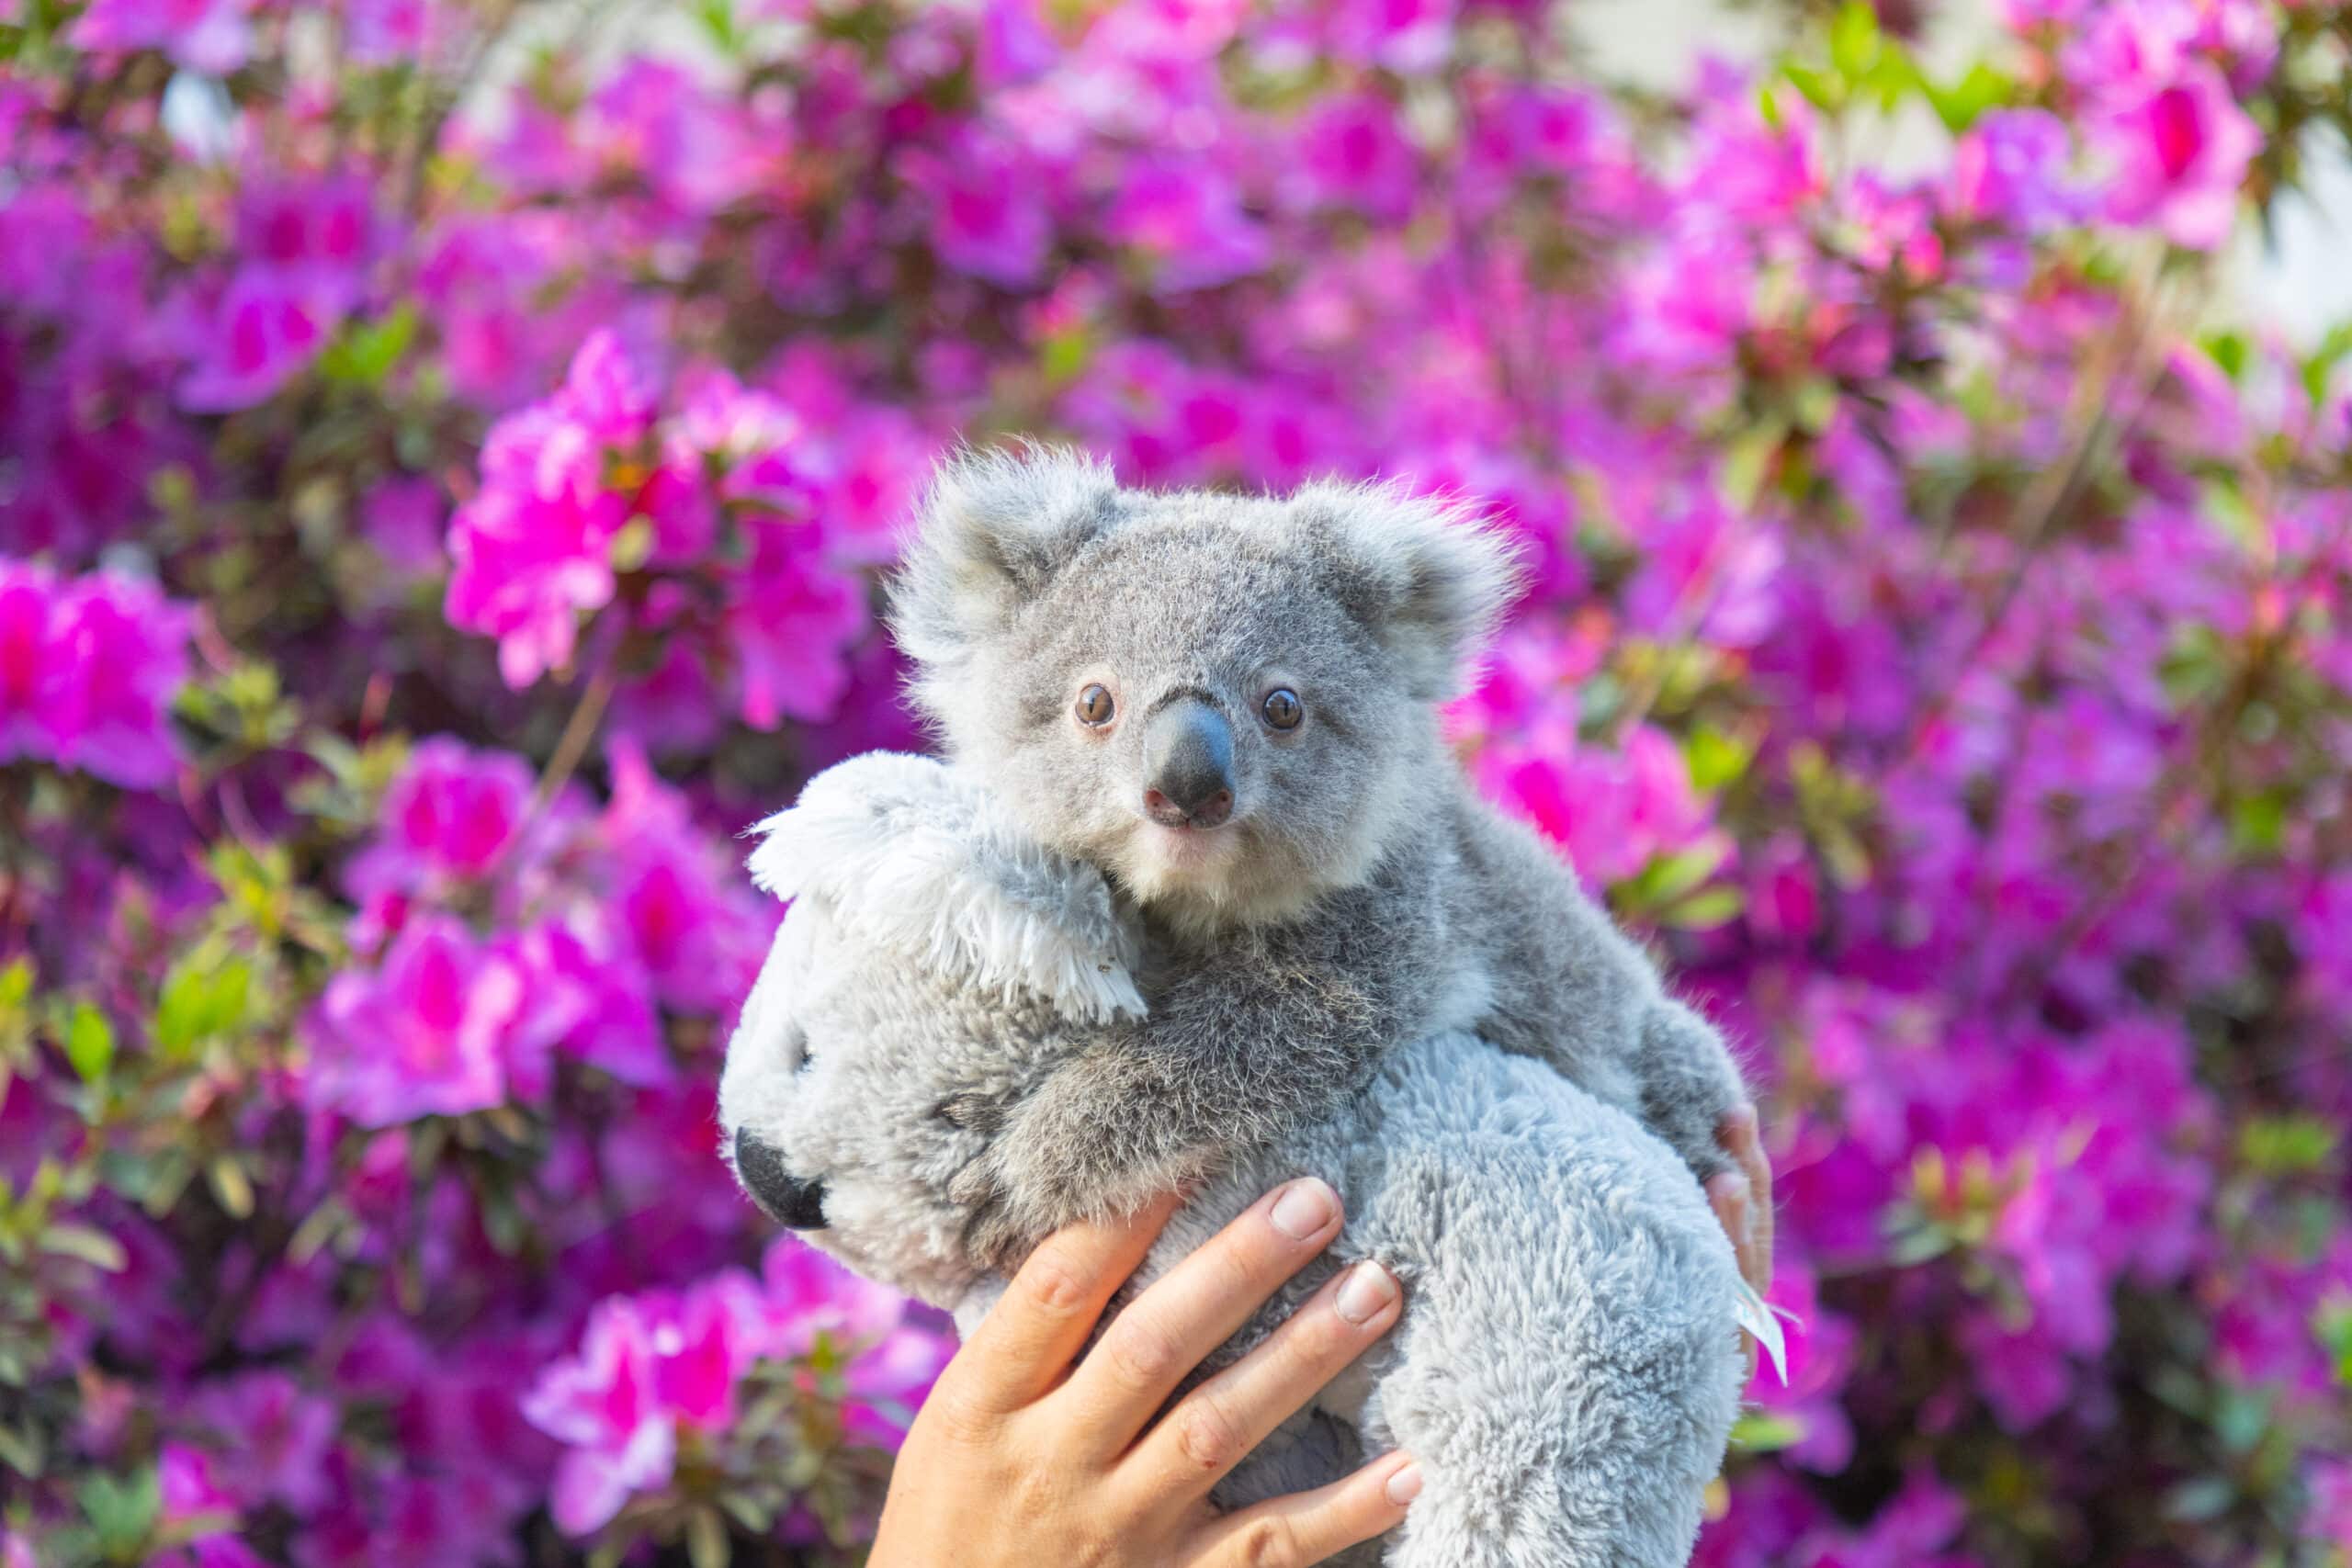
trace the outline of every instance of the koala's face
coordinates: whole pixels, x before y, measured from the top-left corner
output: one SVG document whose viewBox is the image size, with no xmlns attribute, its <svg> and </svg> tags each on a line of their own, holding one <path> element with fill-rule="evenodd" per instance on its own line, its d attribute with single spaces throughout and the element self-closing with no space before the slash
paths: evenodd
<svg viewBox="0 0 2352 1568">
<path fill-rule="evenodd" d="M 1148 908 L 1182 921 L 1214 927 L 1279 918 L 1367 875 L 1407 810 L 1430 800 L 1430 772 L 1446 766 L 1434 710 L 1510 590 L 1510 558 L 1495 543 L 1434 507 L 1388 491 L 1317 486 L 1287 500 L 1119 490 L 1100 468 L 1064 457 L 970 459 L 943 479 L 897 596 L 899 634 L 919 662 L 917 692 L 958 761 L 979 771 L 1046 843 L 1101 866 Z"/>
</svg>

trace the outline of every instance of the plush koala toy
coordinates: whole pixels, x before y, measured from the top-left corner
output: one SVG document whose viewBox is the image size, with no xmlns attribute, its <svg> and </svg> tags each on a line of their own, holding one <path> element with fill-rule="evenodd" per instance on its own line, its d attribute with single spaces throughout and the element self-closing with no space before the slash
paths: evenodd
<svg viewBox="0 0 2352 1568">
<path fill-rule="evenodd" d="M 1101 871 L 1140 927 L 1148 1013 L 1111 1023 L 1088 1053 L 1011 1110 L 957 1196 L 983 1216 L 974 1243 L 996 1265 L 1067 1220 L 1174 1188 L 1220 1148 L 1271 1144 L 1352 1089 L 1392 1046 L 1460 1031 L 1546 1064 L 1655 1132 L 1702 1180 L 1728 1167 L 1715 1132 L 1744 1089 L 1717 1033 L 1664 991 L 1655 969 L 1588 897 L 1551 847 L 1478 796 L 1442 737 L 1440 716 L 1516 587 L 1510 551 L 1444 505 L 1379 486 L 1313 484 L 1286 498 L 1127 490 L 1085 457 L 1045 449 L 958 457 L 934 482 L 893 594 L 893 626 L 914 667 L 913 692 L 953 761 L 989 786 L 1038 844 Z"/>
<path fill-rule="evenodd" d="M 1391 1447 L 1415 1454 L 1425 1485 L 1402 1528 L 1340 1561 L 1426 1568 L 1657 1568 L 1686 1562 L 1735 1413 L 1745 1369 L 1734 1329 L 1740 1288 L 1731 1248 L 1690 1174 L 1663 1143 L 1536 1057 L 1443 1031 L 1353 1058 L 1306 1056 L 1337 1077 L 1293 1115 L 1238 1119 L 1178 1161 L 1204 1181 L 1127 1288 L 1145 1286 L 1276 1183 L 1302 1173 L 1323 1176 L 1342 1194 L 1348 1220 L 1340 1239 L 1201 1369 L 1204 1376 L 1246 1352 L 1340 1266 L 1374 1257 L 1403 1281 L 1408 1305 L 1400 1326 L 1230 1472 L 1212 1498 L 1227 1509 L 1333 1481 Z M 760 884 L 793 902 L 730 1045 L 721 1088 L 720 1116 L 741 1180 L 771 1213 L 860 1272 L 952 1310 L 967 1329 L 1000 1291 L 1008 1259 L 1036 1236 L 1006 1234 L 997 1200 L 1006 1134 L 1075 1074 L 1097 1095 L 1103 1050 L 1126 1050 L 1157 1003 L 1147 921 L 1096 867 L 1043 846 L 1001 795 L 962 769 L 922 758 L 878 753 L 836 765 L 769 824 L 751 863 Z M 1125 1158 L 1156 1167 L 1171 1146 L 1159 1122 L 1198 1112 L 1140 1100 L 1122 1106 L 1081 1171 L 1106 1173 L 1100 1192 L 1060 1190 L 1075 1209 L 1115 1208 L 1131 1184 L 1110 1174 Z M 1623 1011 L 1599 1006 L 1558 1014 L 1556 1055 L 1611 1052 Z M 1309 992 L 1360 1026 L 1344 990 Z M 1283 1042 L 1255 1044 L 1271 1066 Z"/>
</svg>

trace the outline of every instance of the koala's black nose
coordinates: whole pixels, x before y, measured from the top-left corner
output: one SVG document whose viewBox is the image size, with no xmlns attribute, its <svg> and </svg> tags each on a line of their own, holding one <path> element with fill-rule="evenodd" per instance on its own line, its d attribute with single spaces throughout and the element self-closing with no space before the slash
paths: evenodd
<svg viewBox="0 0 2352 1568">
<path fill-rule="evenodd" d="M 1216 709 L 1198 700 L 1184 698 L 1152 716 L 1146 731 L 1145 809 L 1153 821 L 1170 827 L 1215 828 L 1229 818 L 1235 801 L 1231 728 Z"/>
<path fill-rule="evenodd" d="M 823 1211 L 825 1189 L 823 1181 L 803 1181 L 786 1171 L 780 1152 L 747 1129 L 740 1129 L 735 1140 L 736 1168 L 744 1188 L 764 1212 L 780 1224 L 795 1230 L 822 1229 L 826 1224 Z"/>
</svg>

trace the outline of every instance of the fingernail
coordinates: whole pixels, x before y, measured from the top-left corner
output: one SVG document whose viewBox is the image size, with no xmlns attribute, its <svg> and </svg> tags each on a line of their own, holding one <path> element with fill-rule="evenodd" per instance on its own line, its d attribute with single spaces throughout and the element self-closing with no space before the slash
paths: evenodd
<svg viewBox="0 0 2352 1568">
<path fill-rule="evenodd" d="M 1396 1298 L 1397 1285 L 1385 1269 L 1376 1263 L 1367 1260 L 1351 1269 L 1336 1296 L 1336 1309 L 1344 1321 L 1359 1325 L 1366 1323 Z"/>
<path fill-rule="evenodd" d="M 1296 1179 L 1282 1190 L 1269 1214 L 1270 1221 L 1277 1230 L 1295 1240 L 1306 1240 L 1325 1228 L 1338 1210 L 1335 1192 L 1322 1180 L 1311 1177 Z"/>
<path fill-rule="evenodd" d="M 1735 1107 L 1731 1113 L 1732 1121 L 1743 1130 L 1751 1133 L 1757 1130 L 1758 1120 L 1758 1107 L 1752 1102 L 1743 1101 Z"/>
<path fill-rule="evenodd" d="M 1392 1504 L 1401 1506 L 1410 1504 L 1420 1493 L 1422 1483 L 1421 1473 L 1417 1461 L 1407 1464 L 1388 1477 L 1385 1488 L 1386 1495 Z"/>
</svg>

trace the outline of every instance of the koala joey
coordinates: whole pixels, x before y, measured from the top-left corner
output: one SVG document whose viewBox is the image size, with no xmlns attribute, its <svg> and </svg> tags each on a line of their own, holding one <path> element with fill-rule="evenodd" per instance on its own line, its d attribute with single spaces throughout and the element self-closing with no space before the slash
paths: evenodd
<svg viewBox="0 0 2352 1568">
<path fill-rule="evenodd" d="M 1665 1568 L 1686 1562 L 1736 1407 L 1744 1369 L 1734 1328 L 1740 1286 L 1730 1247 L 1700 1191 L 1663 1144 L 1534 1057 L 1441 1032 L 1399 1042 L 1315 1106 L 1267 1086 L 1282 1112 L 1245 1109 L 1114 1310 L 1283 1179 L 1316 1173 L 1340 1191 L 1348 1219 L 1339 1239 L 1200 1369 L 1204 1377 L 1247 1352 L 1341 1266 L 1374 1257 L 1404 1283 L 1408 1303 L 1400 1325 L 1218 1481 L 1211 1500 L 1225 1509 L 1327 1483 L 1392 1447 L 1415 1454 L 1426 1484 L 1403 1527 L 1340 1561 L 1411 1568 Z M 811 783 L 752 858 L 760 883 L 793 901 L 728 1052 L 719 1117 L 742 1183 L 774 1214 L 860 1272 L 953 1311 L 967 1330 L 1003 1285 L 992 1199 L 967 1180 L 979 1168 L 1020 1187 L 1001 1142 L 1067 1079 L 1102 1095 L 1102 1036 L 1148 1021 L 1153 1005 L 1138 977 L 1150 922 L 1092 866 L 1040 845 L 994 789 L 934 759 L 876 754 L 838 764 Z M 1294 948 L 1299 998 L 1272 1026 L 1296 1020 L 1338 1072 L 1348 1058 L 1331 1032 L 1392 1022 L 1349 989 L 1319 993 Z M 1159 1157 L 1160 1105 L 1138 1100 L 1112 1112 L 1113 1137 L 1087 1158 Z M 1560 1018 L 1561 1050 L 1586 1047 L 1616 1019 L 1596 1010 Z M 1194 1117 L 1249 1086 L 1219 1078 L 1175 1112 Z M 1253 1041 L 1262 1073 L 1278 1075 L 1288 1040 Z M 1319 1002 L 1345 1023 L 1311 1023 Z"/>
<path fill-rule="evenodd" d="M 1480 799 L 1442 739 L 1439 717 L 1516 588 L 1510 551 L 1442 504 L 1385 487 L 1317 482 L 1284 498 L 1123 489 L 1102 464 L 1062 450 L 954 458 L 935 479 L 892 597 L 893 626 L 914 668 L 912 693 L 954 761 L 992 789 L 1041 846 L 1099 869 L 1138 927 L 1144 1014 L 1110 1022 L 1085 1055 L 1010 1111 L 957 1196 L 989 1218 L 976 1240 L 1001 1263 L 1046 1230 L 1196 1177 L 1222 1149 L 1268 1143 L 1362 1082 L 1391 1047 L 1458 1031 L 1543 1062 L 1652 1130 L 1702 1179 L 1727 1167 L 1715 1128 L 1743 1094 L 1738 1070 L 1715 1031 L 1665 992 L 1656 972 L 1537 836 Z"/>
</svg>

